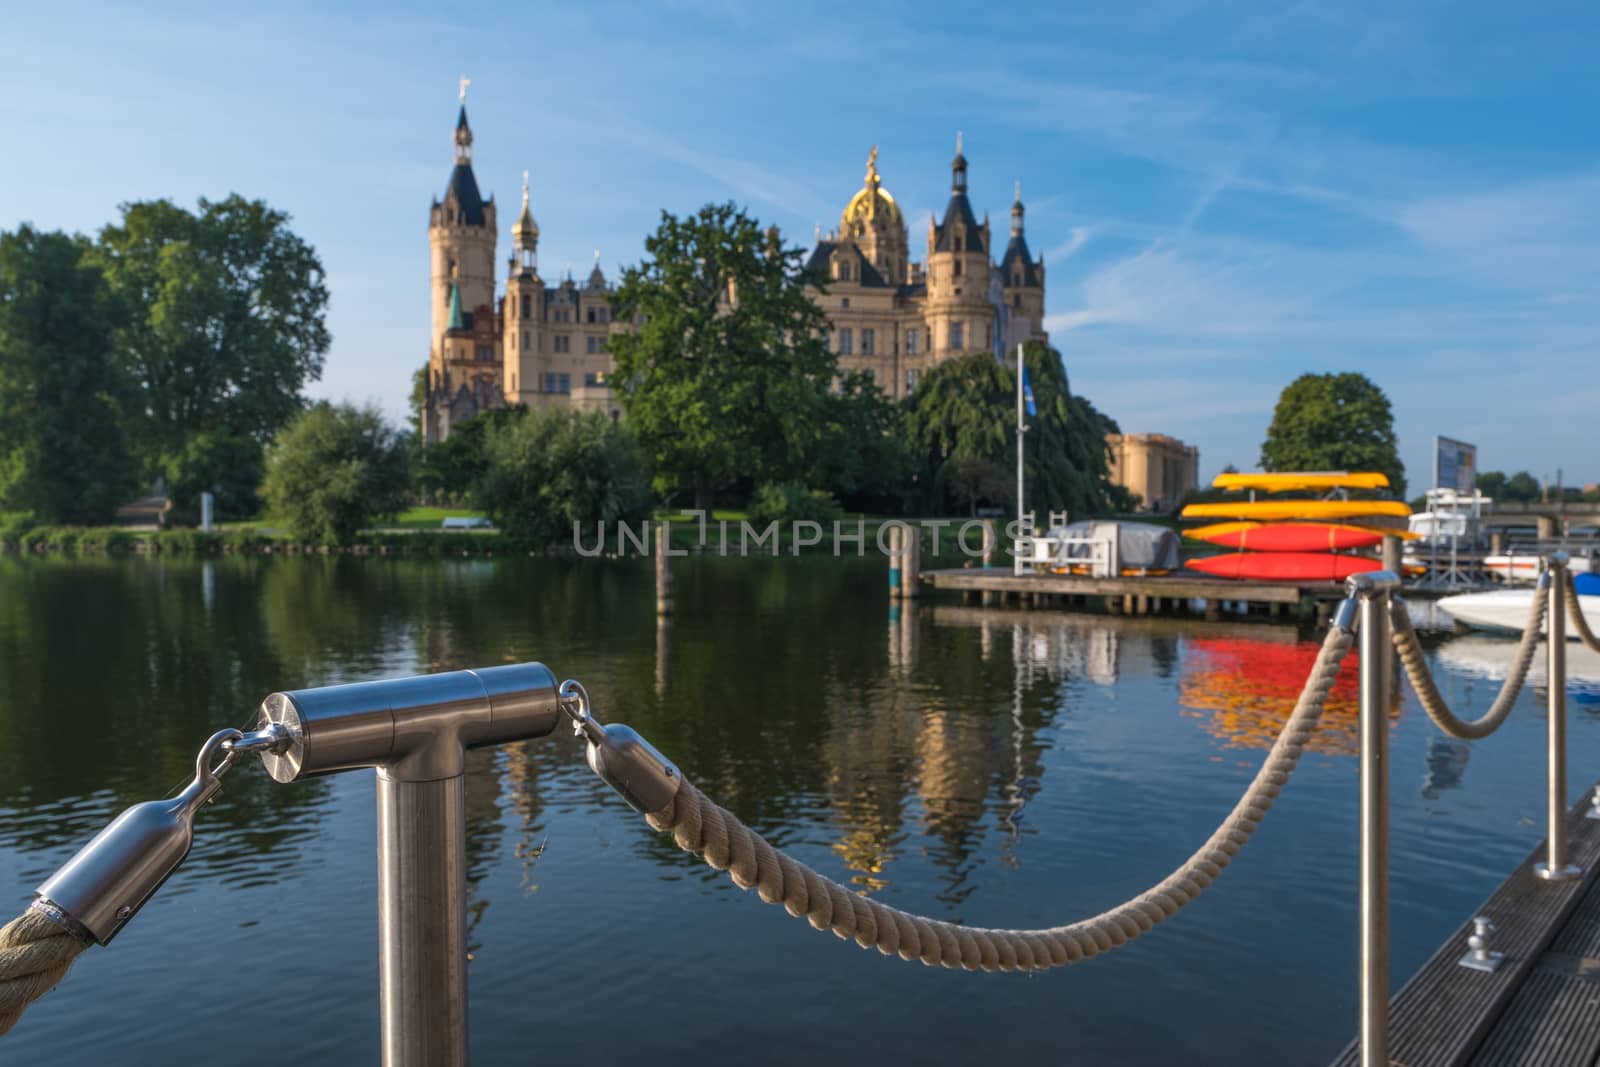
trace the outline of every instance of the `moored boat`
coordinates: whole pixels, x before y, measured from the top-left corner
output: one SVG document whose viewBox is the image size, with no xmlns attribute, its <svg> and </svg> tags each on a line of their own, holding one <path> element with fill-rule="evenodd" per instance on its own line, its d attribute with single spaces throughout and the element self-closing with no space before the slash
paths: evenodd
<svg viewBox="0 0 1600 1067">
<path fill-rule="evenodd" d="M 1520 634 L 1523 630 L 1533 597 L 1543 593 L 1535 588 L 1519 588 L 1466 594 L 1442 598 L 1437 603 L 1438 608 L 1461 624 L 1484 630 Z M 1577 602 L 1591 629 L 1600 630 L 1600 575 L 1580 574 L 1573 579 L 1578 592 Z M 1576 637 L 1568 626 L 1569 637 Z"/>
</svg>

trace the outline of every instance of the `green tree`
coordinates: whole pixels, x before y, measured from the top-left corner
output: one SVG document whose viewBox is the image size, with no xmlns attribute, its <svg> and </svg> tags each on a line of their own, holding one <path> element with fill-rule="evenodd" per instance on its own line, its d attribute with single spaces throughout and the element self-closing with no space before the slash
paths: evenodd
<svg viewBox="0 0 1600 1067">
<path fill-rule="evenodd" d="M 1507 479 L 1504 488 L 1504 496 L 1506 500 L 1521 502 L 1535 502 L 1541 499 L 1543 494 L 1541 485 L 1536 478 L 1525 470 L 1516 472 Z"/>
<path fill-rule="evenodd" d="M 1265 471 L 1379 471 L 1388 476 L 1393 496 L 1404 500 L 1405 474 L 1398 453 L 1390 403 L 1380 387 L 1359 373 L 1307 374 L 1303 374 L 1282 391 L 1261 450 L 1261 465 Z"/>
<path fill-rule="evenodd" d="M 902 432 L 900 415 L 894 402 L 864 373 L 852 372 L 842 376 L 838 392 L 824 397 L 824 423 L 809 484 L 849 501 L 856 510 L 880 510 L 888 506 L 898 510 L 903 494 L 915 471 L 915 462 Z"/>
<path fill-rule="evenodd" d="M 429 364 L 424 363 L 412 375 L 412 387 L 409 399 L 409 409 L 410 427 L 416 441 L 420 444 L 425 440 L 425 411 L 429 371 Z"/>
<path fill-rule="evenodd" d="M 240 458 L 252 450 L 259 470 L 261 448 L 303 407 L 302 387 L 320 376 L 330 339 L 324 320 L 328 299 L 323 268 L 313 249 L 290 229 L 288 215 L 234 194 L 217 203 L 201 199 L 194 213 L 165 200 L 123 204 L 121 221 L 102 230 L 95 252 L 119 305 L 118 348 L 138 387 L 134 444 L 149 473 L 166 473 L 188 497 L 205 488 L 219 489 L 228 511 L 246 500 L 240 488 Z M 193 509 L 195 501 L 177 498 L 178 506 Z M 202 435 L 208 440 L 192 447 L 191 438 Z"/>
<path fill-rule="evenodd" d="M 131 386 L 113 357 L 109 294 L 102 274 L 86 257 L 86 241 L 61 233 L 42 233 L 24 224 L 16 232 L 0 234 L 0 508 L 29 509 L 45 522 L 103 523 L 136 491 L 139 474 L 123 433 L 124 408 Z"/>
<path fill-rule="evenodd" d="M 287 523 L 292 533 L 299 539 L 346 545 L 376 517 L 396 515 L 405 505 L 409 485 L 408 448 L 400 433 L 388 424 L 375 407 L 360 408 L 321 402 L 295 417 L 278 436 L 268 452 L 261 494 L 272 516 Z"/>
<path fill-rule="evenodd" d="M 984 461 L 1014 472 L 1016 373 L 984 352 L 945 361 L 927 373 L 907 403 L 907 436 L 922 465 L 922 478 L 928 494 L 923 506 L 948 507 L 952 479 L 975 461 Z M 1040 511 L 1064 509 L 1077 516 L 1107 513 L 1112 504 L 1106 434 L 1117 432 L 1116 423 L 1096 409 L 1086 398 L 1072 394 L 1059 352 L 1037 342 L 1029 342 L 1024 351 L 1038 415 L 1026 419 L 1030 428 L 1023 441 L 1027 499 Z"/>
<path fill-rule="evenodd" d="M 651 504 L 650 481 L 644 454 L 628 429 L 599 412 L 582 413 L 554 408 L 533 412 L 518 408 L 504 418 L 485 420 L 484 454 L 488 463 L 473 492 L 473 500 L 510 536 L 529 545 L 541 547 L 571 543 L 575 524 L 590 529 L 595 522 L 636 521 L 648 518 Z"/>
<path fill-rule="evenodd" d="M 976 515 L 978 503 L 1007 504 L 1009 495 L 1014 491 L 1013 473 L 995 461 L 979 458 L 958 458 L 950 461 L 946 485 L 949 492 L 955 499 L 964 503 L 968 515 Z"/>
<path fill-rule="evenodd" d="M 802 251 L 784 247 L 775 229 L 764 233 L 755 219 L 728 203 L 711 205 L 682 220 L 664 211 L 657 231 L 646 239 L 646 260 L 623 271 L 616 297 L 619 318 L 639 321 L 639 329 L 610 338 L 616 378 L 630 427 L 655 463 L 657 485 L 664 493 L 689 487 L 699 506 L 708 506 L 714 492 L 742 483 L 778 483 L 803 479 L 812 473 L 827 422 L 827 398 L 837 363 L 825 340 L 826 318 L 805 287 L 818 280 L 801 271 Z"/>
<path fill-rule="evenodd" d="M 1498 471 L 1488 471 L 1477 473 L 1474 486 L 1484 495 L 1495 500 L 1503 500 L 1508 499 L 1505 494 L 1505 488 L 1507 479 L 1505 473 Z"/>
<path fill-rule="evenodd" d="M 415 473 L 415 487 L 427 501 L 452 504 L 464 502 L 488 469 L 487 441 L 491 430 L 496 425 L 521 418 L 528 409 L 520 405 L 483 412 L 455 426 L 445 440 L 422 448 L 418 456 Z"/>
</svg>

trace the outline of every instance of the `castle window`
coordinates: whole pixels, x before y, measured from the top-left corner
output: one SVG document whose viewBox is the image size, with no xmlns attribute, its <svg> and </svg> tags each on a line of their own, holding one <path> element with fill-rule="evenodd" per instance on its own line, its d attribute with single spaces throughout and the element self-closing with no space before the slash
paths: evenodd
<svg viewBox="0 0 1600 1067">
<path fill-rule="evenodd" d="M 587 352 L 594 355 L 598 350 L 598 339 L 595 335 L 590 335 L 586 338 L 587 346 Z"/>
<path fill-rule="evenodd" d="M 522 333 L 522 342 L 521 346 L 524 351 L 530 347 L 530 335 L 529 331 L 525 330 Z"/>
<path fill-rule="evenodd" d="M 1017 309 L 1021 308 L 1020 294 L 1015 294 L 1013 298 L 1013 307 Z"/>
<path fill-rule="evenodd" d="M 530 294 L 525 293 L 521 295 L 520 305 L 521 307 L 520 316 L 525 319 L 531 317 L 531 298 Z"/>
<path fill-rule="evenodd" d="M 553 338 L 554 344 L 553 351 L 557 353 L 566 353 L 570 351 L 570 335 L 557 335 Z"/>
<path fill-rule="evenodd" d="M 993 346 L 993 323 L 986 323 L 984 330 L 984 347 L 987 349 Z"/>
<path fill-rule="evenodd" d="M 861 354 L 864 356 L 874 354 L 875 348 L 875 330 L 872 328 L 863 328 L 861 331 Z"/>
<path fill-rule="evenodd" d="M 842 309 L 848 309 L 850 306 L 850 301 L 848 297 L 843 297 L 845 298 L 841 298 L 841 305 L 840 305 Z"/>
<path fill-rule="evenodd" d="M 964 346 L 964 322 L 951 322 L 948 327 L 947 348 L 954 350 L 961 350 Z"/>
<path fill-rule="evenodd" d="M 962 264 L 960 260 L 956 260 L 954 264 L 953 274 L 957 277 L 960 277 L 962 273 Z"/>
<path fill-rule="evenodd" d="M 1022 285 L 1022 276 L 1020 271 L 1014 272 L 1013 285 L 1019 287 Z"/>
<path fill-rule="evenodd" d="M 914 328 L 907 328 L 905 336 L 905 349 L 907 354 L 917 354 L 919 341 L 919 331 Z"/>
<path fill-rule="evenodd" d="M 544 392 L 549 393 L 567 394 L 571 392 L 570 375 L 565 373 L 547 373 L 543 375 Z"/>
<path fill-rule="evenodd" d="M 587 372 L 584 376 L 584 385 L 587 387 L 599 387 L 605 385 L 605 377 L 603 373 L 595 372 Z"/>
<path fill-rule="evenodd" d="M 608 309 L 603 306 L 597 309 L 598 319 L 598 323 L 605 324 L 608 320 Z"/>
<path fill-rule="evenodd" d="M 954 237 L 954 251 L 958 253 L 963 252 L 963 239 L 960 235 Z M 958 265 L 958 271 L 959 269 L 959 263 Z"/>
<path fill-rule="evenodd" d="M 853 346 L 853 333 L 851 328 L 847 327 L 843 327 L 839 329 L 839 345 L 838 350 L 840 354 L 845 355 L 852 354 Z"/>
<path fill-rule="evenodd" d="M 481 361 L 489 361 L 493 359 L 493 351 L 492 346 L 486 345 L 478 345 L 476 348 L 476 358 Z"/>
<path fill-rule="evenodd" d="M 905 392 L 908 394 L 915 390 L 918 381 L 918 369 L 908 369 L 905 373 Z"/>
<path fill-rule="evenodd" d="M 589 308 L 587 311 L 587 321 L 592 324 L 596 322 L 596 308 Z"/>
</svg>

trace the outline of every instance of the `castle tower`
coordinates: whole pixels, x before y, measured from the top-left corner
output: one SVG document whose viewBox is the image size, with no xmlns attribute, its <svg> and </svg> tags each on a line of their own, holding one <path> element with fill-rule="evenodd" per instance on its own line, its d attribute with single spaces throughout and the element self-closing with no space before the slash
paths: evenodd
<svg viewBox="0 0 1600 1067">
<path fill-rule="evenodd" d="M 876 167 L 878 149 L 875 144 L 870 152 L 863 188 L 851 199 L 841 217 L 839 231 L 841 238 L 854 240 L 862 255 L 874 266 L 885 282 L 891 285 L 899 285 L 908 282 L 909 265 L 907 229 L 901 210 L 891 195 L 884 189 Z"/>
<path fill-rule="evenodd" d="M 1003 339 L 1004 352 L 1009 355 L 1018 343 L 1033 339 L 1043 340 L 1046 336 L 1043 327 L 1045 270 L 1042 258 L 1036 262 L 1032 259 L 1024 234 L 1024 206 L 1020 198 L 1020 181 L 1017 185 L 1011 212 L 1010 240 L 998 268 L 1004 308 L 1005 335 Z"/>
<path fill-rule="evenodd" d="M 928 236 L 926 317 L 931 335 L 931 349 L 936 361 L 966 353 L 994 349 L 995 308 L 990 300 L 990 232 L 987 220 L 980 224 L 974 214 L 967 195 L 967 163 L 958 132 L 956 154 L 952 162 L 952 190 L 942 222 L 935 224 L 930 217 Z"/>
<path fill-rule="evenodd" d="M 503 354 L 505 395 L 508 403 L 533 403 L 529 395 L 538 389 L 542 371 L 541 356 L 545 346 L 542 330 L 544 314 L 544 285 L 537 269 L 537 247 L 540 230 L 531 212 L 529 193 L 528 172 L 524 170 L 521 212 L 511 230 L 513 253 L 508 262 L 508 280 L 503 313 Z"/>
<path fill-rule="evenodd" d="M 443 200 L 434 200 L 430 213 L 429 235 L 433 300 L 433 335 L 436 344 L 445 327 L 452 278 L 460 285 L 460 298 L 467 313 L 493 306 L 495 290 L 494 260 L 496 211 L 492 197 L 486 202 L 481 196 L 471 163 L 473 137 L 464 106 L 466 79 L 463 79 L 458 120 L 453 136 L 455 161 Z"/>
<path fill-rule="evenodd" d="M 460 108 L 454 135 L 454 163 L 443 199 L 432 201 L 429 224 L 432 324 L 424 433 L 429 443 L 445 439 L 454 424 L 504 402 L 500 361 L 495 358 L 500 341 L 496 314 L 494 260 L 496 211 L 494 201 L 482 199 L 471 165 L 472 133 L 464 107 L 467 79 L 461 79 Z"/>
</svg>

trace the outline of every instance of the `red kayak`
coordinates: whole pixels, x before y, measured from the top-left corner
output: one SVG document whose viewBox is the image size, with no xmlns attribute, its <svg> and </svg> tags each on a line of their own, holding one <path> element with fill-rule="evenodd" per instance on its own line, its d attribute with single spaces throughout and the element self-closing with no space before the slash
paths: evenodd
<svg viewBox="0 0 1600 1067">
<path fill-rule="evenodd" d="M 1292 524 L 1269 524 L 1237 529 L 1219 529 L 1214 534 L 1203 530 L 1193 533 L 1201 540 L 1224 547 L 1271 552 L 1293 552 L 1312 553 L 1378 546 L 1384 536 L 1382 532 L 1348 525 L 1321 523 L 1296 523 Z"/>
<path fill-rule="evenodd" d="M 1352 574 L 1381 570 L 1381 563 L 1374 558 L 1326 553 L 1293 552 L 1248 553 L 1242 552 L 1188 560 L 1185 567 L 1219 577 L 1244 580 L 1275 581 L 1311 581 L 1334 582 L 1343 580 Z"/>
</svg>

